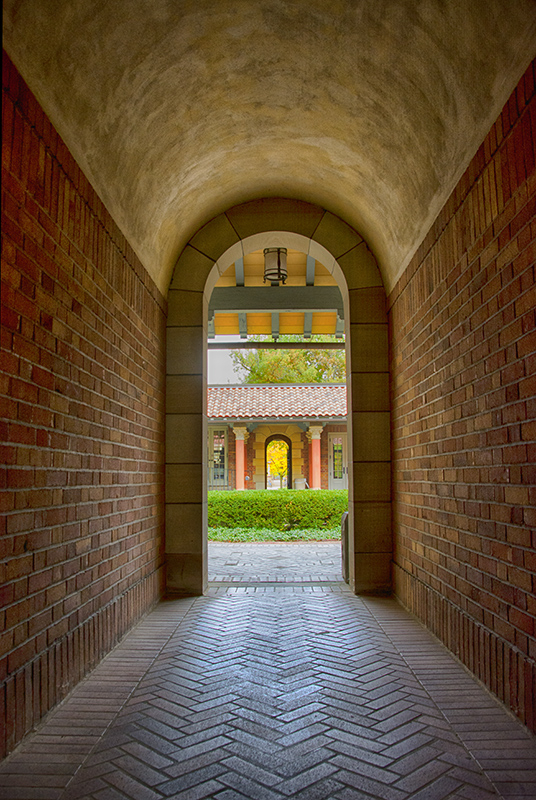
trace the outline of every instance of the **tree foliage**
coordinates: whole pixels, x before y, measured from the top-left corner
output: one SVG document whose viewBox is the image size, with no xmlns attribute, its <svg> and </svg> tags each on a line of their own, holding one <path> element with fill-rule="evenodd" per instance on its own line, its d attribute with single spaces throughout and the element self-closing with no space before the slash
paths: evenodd
<svg viewBox="0 0 536 800">
<path fill-rule="evenodd" d="M 277 349 L 241 350 L 232 350 L 231 357 L 235 368 L 243 372 L 242 382 L 246 384 L 299 383 L 340 383 L 345 381 L 345 350 L 309 350 L 301 349 L 291 350 Z M 298 336 L 287 335 L 279 337 L 279 342 L 297 342 L 303 340 Z M 329 342 L 336 341 L 332 336 L 311 336 L 311 341 Z M 271 337 L 250 337 L 250 341 L 273 341 Z"/>
</svg>

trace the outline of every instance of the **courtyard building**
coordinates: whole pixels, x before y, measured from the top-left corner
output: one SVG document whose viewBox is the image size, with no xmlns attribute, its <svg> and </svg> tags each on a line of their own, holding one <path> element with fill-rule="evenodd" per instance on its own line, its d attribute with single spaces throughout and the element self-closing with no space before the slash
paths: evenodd
<svg viewBox="0 0 536 800">
<path fill-rule="evenodd" d="M 265 489 L 284 484 L 285 489 L 348 489 L 348 464 L 345 385 L 273 385 L 225 385 L 208 387 L 208 489 Z M 270 467 L 270 442 L 282 443 L 286 462 L 280 470 L 283 481 L 274 480 L 279 473 Z"/>
</svg>

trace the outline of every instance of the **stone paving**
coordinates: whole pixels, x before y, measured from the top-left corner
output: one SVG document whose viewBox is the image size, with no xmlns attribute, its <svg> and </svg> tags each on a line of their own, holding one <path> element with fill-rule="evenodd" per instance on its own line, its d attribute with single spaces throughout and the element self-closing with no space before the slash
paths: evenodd
<svg viewBox="0 0 536 800">
<path fill-rule="evenodd" d="M 296 542 L 274 543 L 270 542 L 237 544 L 211 542 L 209 546 L 209 571 L 210 581 L 214 584 L 229 584 L 274 583 L 311 584 L 335 582 L 339 584 L 342 580 L 341 563 L 341 541 L 328 541 L 309 543 Z"/>
<path fill-rule="evenodd" d="M 205 598 L 167 599 L 150 613 L 19 749 L 0 766 L 0 799 L 5 800 L 164 800 L 284 800 L 410 800 L 528 800 L 536 797 L 536 740 L 491 697 L 412 617 L 390 598 L 357 598 L 338 580 L 337 544 L 305 545 L 275 545 L 211 546 L 211 577 L 215 578 Z"/>
</svg>

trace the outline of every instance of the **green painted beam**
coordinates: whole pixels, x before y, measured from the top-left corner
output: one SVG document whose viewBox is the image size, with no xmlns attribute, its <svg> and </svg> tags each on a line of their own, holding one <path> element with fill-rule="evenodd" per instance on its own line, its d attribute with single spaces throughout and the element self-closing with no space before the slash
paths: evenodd
<svg viewBox="0 0 536 800">
<path fill-rule="evenodd" d="M 212 292 L 209 303 L 209 318 L 215 313 L 266 312 L 270 311 L 289 312 L 335 311 L 343 318 L 343 302 L 339 287 L 295 286 L 268 286 L 266 287 L 216 287 Z"/>
</svg>

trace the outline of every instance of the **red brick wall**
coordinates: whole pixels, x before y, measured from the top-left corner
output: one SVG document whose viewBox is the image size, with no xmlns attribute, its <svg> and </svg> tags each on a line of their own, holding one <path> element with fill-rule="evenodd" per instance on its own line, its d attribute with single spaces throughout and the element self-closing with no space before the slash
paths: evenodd
<svg viewBox="0 0 536 800">
<path fill-rule="evenodd" d="M 2 176 L 2 372 L 0 379 L 2 470 L 0 564 L 2 608 L 0 615 L 0 682 L 1 729 L 7 712 L 6 736 L 0 736 L 0 753 L 10 749 L 105 654 L 158 597 L 162 587 L 163 533 L 163 449 L 164 301 L 14 67 L 4 57 Z"/>
<path fill-rule="evenodd" d="M 236 487 L 236 438 L 232 429 L 228 426 L 227 430 L 228 456 L 228 467 L 231 485 L 234 490 Z M 246 461 L 247 459 L 247 450 L 248 444 L 246 444 Z"/>
<path fill-rule="evenodd" d="M 534 95 L 534 71 L 529 68 L 433 226 L 390 299 L 390 310 L 396 551 L 394 555 L 396 590 L 403 603 L 423 620 L 483 682 L 513 709 L 530 728 L 536 728 L 533 701 L 535 695 L 536 529 L 536 348 L 534 271 L 536 258 L 535 183 L 536 102 Z"/>
</svg>

